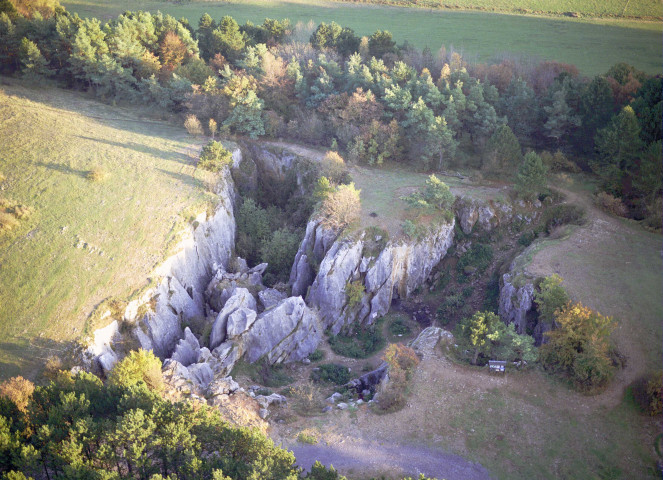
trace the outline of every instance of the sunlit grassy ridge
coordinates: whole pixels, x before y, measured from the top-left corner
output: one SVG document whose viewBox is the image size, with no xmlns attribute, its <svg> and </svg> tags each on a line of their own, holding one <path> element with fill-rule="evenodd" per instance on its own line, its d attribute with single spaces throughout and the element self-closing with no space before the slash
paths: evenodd
<svg viewBox="0 0 663 480">
<path fill-rule="evenodd" d="M 614 63 L 625 62 L 651 74 L 660 73 L 661 57 L 660 41 L 663 23 L 616 20 L 593 20 L 549 18 L 461 11 L 413 9 L 374 5 L 336 3 L 318 0 L 274 1 L 262 0 L 197 1 L 181 4 L 152 0 L 138 1 L 120 0 L 110 3 L 97 0 L 73 0 L 62 3 L 67 9 L 80 15 L 108 20 L 127 10 L 163 11 L 177 18 L 186 17 L 195 28 L 202 14 L 206 12 L 218 20 L 225 15 L 232 15 L 241 25 L 248 20 L 261 24 L 265 18 L 288 18 L 294 23 L 312 20 L 314 24 L 333 21 L 353 29 L 359 35 L 369 35 L 378 29 L 391 31 L 398 44 L 407 41 L 419 48 L 430 47 L 434 53 L 443 45 L 461 52 L 470 60 L 487 61 L 502 54 L 528 56 L 574 64 L 585 76 L 605 73 Z"/>
<path fill-rule="evenodd" d="M 32 208 L 32 215 L 7 234 L 0 237 L 0 376 L 4 377 L 21 372 L 24 376 L 43 357 L 56 352 L 38 347 L 61 348 L 60 343 L 82 335 L 86 319 L 97 303 L 110 296 L 128 296 L 134 289 L 143 285 L 151 270 L 163 258 L 168 241 L 192 213 L 203 211 L 211 200 L 201 184 L 204 172 L 198 171 L 193 178 L 193 161 L 187 149 L 192 140 L 185 131 L 163 122 L 143 119 L 138 111 L 110 107 L 85 99 L 78 94 L 49 88 L 33 89 L 21 87 L 17 81 L 6 81 L 0 94 L 0 171 L 7 178 L 0 183 L 0 196 Z M 93 170 L 102 174 L 97 176 L 89 174 Z"/>
</svg>

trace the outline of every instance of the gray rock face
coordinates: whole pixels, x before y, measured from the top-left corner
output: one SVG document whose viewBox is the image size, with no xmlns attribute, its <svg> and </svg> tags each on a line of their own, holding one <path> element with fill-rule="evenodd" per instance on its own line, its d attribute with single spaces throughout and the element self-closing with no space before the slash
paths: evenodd
<svg viewBox="0 0 663 480">
<path fill-rule="evenodd" d="M 305 235 L 296 254 L 291 271 L 289 283 L 292 285 L 292 296 L 305 296 L 309 287 L 314 281 L 316 274 L 312 264 L 319 265 L 322 261 L 338 235 L 334 231 L 323 227 L 318 219 L 313 219 L 308 222 Z"/>
<path fill-rule="evenodd" d="M 228 300 L 214 322 L 210 336 L 210 349 L 213 349 L 220 345 L 226 338 L 227 334 L 227 323 L 228 319 L 232 313 L 241 308 L 253 310 L 257 310 L 256 300 L 246 288 L 236 288 L 233 294 Z"/>
<path fill-rule="evenodd" d="M 308 304 L 318 309 L 325 328 L 330 328 L 333 334 L 339 333 L 344 326 L 356 323 L 371 323 L 388 312 L 394 293 L 406 298 L 427 279 L 433 267 L 443 258 L 453 241 L 454 222 L 433 227 L 431 232 L 422 239 L 396 243 L 388 243 L 375 257 L 368 252 L 364 253 L 364 242 L 363 237 L 354 240 L 344 239 L 337 240 L 329 250 L 320 264 L 320 268 L 307 296 Z M 349 305 L 345 289 L 348 282 L 362 282 L 365 292 L 361 300 L 355 305 Z"/>
<path fill-rule="evenodd" d="M 218 191 L 219 206 L 214 214 L 208 218 L 205 213 L 198 216 L 192 226 L 189 234 L 177 247 L 178 253 L 168 259 L 157 269 L 156 274 L 163 278 L 151 296 L 156 298 L 156 310 L 139 320 L 140 324 L 136 331 L 136 335 L 142 347 L 146 349 L 151 349 L 162 358 L 169 357 L 182 337 L 181 321 L 204 314 L 204 301 L 203 294 L 208 283 L 213 274 L 213 266 L 226 267 L 233 249 L 236 225 L 233 213 L 235 193 L 229 170 L 223 172 Z M 132 305 L 131 316 L 136 307 Z"/>
<path fill-rule="evenodd" d="M 286 294 L 278 290 L 272 288 L 268 288 L 258 292 L 258 299 L 264 310 L 266 310 L 273 307 L 279 303 L 287 297 Z"/>
<path fill-rule="evenodd" d="M 482 203 L 481 201 L 466 197 L 460 197 L 455 204 L 455 210 L 462 232 L 470 235 L 475 225 L 487 232 L 497 227 L 502 223 L 507 222 L 512 218 L 513 213 L 513 209 L 510 205 L 499 202 Z"/>
<path fill-rule="evenodd" d="M 228 316 L 226 332 L 228 340 L 233 340 L 250 328 L 257 318 L 257 311 L 242 307 L 237 309 Z"/>
<path fill-rule="evenodd" d="M 301 360 L 305 358 L 316 349 L 322 337 L 322 329 L 317 316 L 312 310 L 308 308 L 301 297 L 291 297 L 284 300 L 276 306 L 260 314 L 250 329 L 244 335 L 241 341 L 247 359 L 251 364 L 265 355 L 270 363 L 287 363 Z"/>
<path fill-rule="evenodd" d="M 185 327 L 184 338 L 179 341 L 170 359 L 172 359 L 177 361 L 186 367 L 198 361 L 200 353 L 200 345 L 198 340 L 188 327 Z"/>
<path fill-rule="evenodd" d="M 513 279 L 513 274 L 507 273 L 502 276 L 502 286 L 500 290 L 499 303 L 499 308 L 498 312 L 502 320 L 507 324 L 514 323 L 516 331 L 520 334 L 525 333 L 527 325 L 527 314 L 533 307 L 533 303 L 534 287 L 533 283 L 526 282 L 520 286 L 516 286 L 512 283 Z"/>
</svg>

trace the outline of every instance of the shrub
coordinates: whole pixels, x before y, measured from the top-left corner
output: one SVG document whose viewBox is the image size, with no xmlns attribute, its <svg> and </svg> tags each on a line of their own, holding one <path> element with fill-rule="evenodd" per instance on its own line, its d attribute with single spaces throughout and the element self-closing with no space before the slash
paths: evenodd
<svg viewBox="0 0 663 480">
<path fill-rule="evenodd" d="M 595 204 L 601 209 L 606 212 L 618 216 L 623 217 L 627 217 L 628 213 L 627 207 L 624 204 L 620 198 L 613 197 L 613 196 L 606 192 L 602 191 L 595 195 L 594 200 Z"/>
<path fill-rule="evenodd" d="M 322 175 L 330 179 L 331 182 L 336 183 L 342 183 L 347 174 L 347 170 L 343 158 L 335 151 L 328 151 L 320 163 L 322 171 Z"/>
<path fill-rule="evenodd" d="M 431 175 L 427 180 L 423 189 L 412 194 L 401 198 L 412 207 L 416 207 L 428 209 L 434 209 L 444 211 L 448 211 L 454 202 L 455 198 L 448 186 L 434 175 Z"/>
<path fill-rule="evenodd" d="M 603 316 L 579 303 L 569 304 L 555 315 L 555 329 L 545 333 L 549 341 L 540 347 L 540 359 L 543 366 L 549 371 L 567 376 L 579 390 L 591 393 L 606 385 L 614 372 L 611 356 L 613 348 L 610 341 L 610 335 L 616 325 L 612 318 Z"/>
<path fill-rule="evenodd" d="M 382 348 L 385 340 L 381 332 L 381 321 L 378 321 L 376 324 L 362 328 L 352 334 L 344 335 L 339 335 L 329 338 L 329 343 L 333 352 L 339 355 L 352 358 L 367 358 Z"/>
<path fill-rule="evenodd" d="M 190 135 L 198 137 L 203 135 L 203 129 L 201 123 L 195 115 L 190 114 L 185 118 L 184 126 Z"/>
<path fill-rule="evenodd" d="M 300 443 L 308 444 L 313 445 L 318 443 L 318 440 L 316 436 L 312 434 L 304 432 L 300 432 L 297 437 L 297 441 Z"/>
<path fill-rule="evenodd" d="M 393 412 L 403 407 L 406 401 L 409 385 L 409 381 L 413 371 L 419 363 L 419 359 L 414 351 L 410 348 L 401 344 L 390 344 L 386 349 L 383 358 L 388 363 L 389 381 L 377 397 L 376 401 L 378 408 L 384 412 Z"/>
<path fill-rule="evenodd" d="M 232 153 L 224 148 L 221 142 L 211 141 L 202 149 L 199 161 L 197 166 L 205 170 L 213 172 L 218 172 L 222 170 L 224 166 L 232 164 Z"/>
<path fill-rule="evenodd" d="M 548 234 L 558 227 L 569 224 L 580 225 L 584 224 L 584 218 L 585 212 L 580 206 L 565 204 L 561 204 L 549 208 L 545 211 L 542 217 L 542 224 Z"/>
<path fill-rule="evenodd" d="M 19 222 L 15 216 L 7 212 L 0 211 L 0 231 L 8 231 L 18 226 Z"/>
<path fill-rule="evenodd" d="M 486 270 L 493 258 L 493 252 L 491 246 L 478 243 L 474 243 L 466 252 L 462 254 L 456 266 L 458 273 L 464 275 L 475 271 L 480 273 Z"/>
<path fill-rule="evenodd" d="M 359 220 L 361 207 L 360 198 L 360 191 L 355 188 L 353 183 L 339 186 L 323 200 L 320 211 L 322 218 L 322 224 L 327 228 L 337 230 L 341 230 L 350 224 Z"/>
<path fill-rule="evenodd" d="M 317 200 L 324 201 L 329 195 L 335 191 L 335 189 L 328 178 L 324 176 L 320 176 L 317 181 L 313 191 L 313 195 Z"/>
<path fill-rule="evenodd" d="M 530 231 L 523 233 L 518 239 L 518 243 L 523 246 L 527 247 L 528 246 L 536 239 L 537 235 L 534 231 Z"/>
<path fill-rule="evenodd" d="M 540 157 L 534 152 L 528 152 L 525 156 L 519 168 L 516 178 L 516 183 L 515 188 L 518 195 L 526 200 L 530 201 L 534 199 L 545 190 L 547 181 L 547 168 L 543 163 Z"/>
<path fill-rule="evenodd" d="M 360 303 L 363 297 L 365 290 L 365 288 L 361 280 L 351 282 L 347 282 L 345 288 L 345 293 L 348 299 L 347 305 L 348 303 L 349 308 L 353 308 Z"/>
<path fill-rule="evenodd" d="M 317 349 L 307 357 L 312 362 L 316 362 L 322 360 L 325 356 L 325 352 L 319 349 Z"/>
<path fill-rule="evenodd" d="M 389 326 L 389 330 L 392 335 L 407 335 L 411 333 L 411 329 L 402 318 L 397 318 L 391 322 Z"/>
<path fill-rule="evenodd" d="M 315 382 L 321 382 L 332 383 L 338 385 L 345 385 L 351 378 L 351 374 L 348 367 L 336 364 L 323 364 L 315 370 L 311 371 L 311 379 Z"/>
<path fill-rule="evenodd" d="M 564 153 L 559 150 L 552 154 L 547 151 L 540 152 L 540 156 L 544 164 L 550 172 L 562 172 L 579 173 L 581 170 L 576 163 L 568 159 Z"/>
<path fill-rule="evenodd" d="M 86 177 L 89 180 L 95 182 L 101 182 L 108 178 L 109 174 L 103 169 L 99 167 L 96 167 L 91 170 L 87 172 Z"/>
<path fill-rule="evenodd" d="M 161 373 L 162 361 L 150 351 L 141 349 L 130 352 L 129 355 L 116 364 L 110 373 L 109 380 L 111 384 L 126 388 L 144 382 L 150 390 L 160 392 L 163 390 L 163 381 Z"/>
<path fill-rule="evenodd" d="M 294 409 L 301 415 L 315 415 L 320 413 L 323 407 L 323 402 L 320 390 L 311 380 L 294 387 L 289 388 L 289 395 L 292 399 Z"/>
<path fill-rule="evenodd" d="M 0 383 L 0 396 L 11 400 L 21 412 L 25 412 L 29 403 L 35 388 L 32 382 L 20 376 L 17 376 Z"/>
<path fill-rule="evenodd" d="M 566 291 L 561 285 L 563 280 L 558 274 L 554 274 L 545 278 L 540 284 L 538 290 L 534 294 L 534 298 L 537 305 L 537 309 L 540 320 L 550 325 L 554 322 L 555 316 L 569 303 L 570 299 Z"/>
<path fill-rule="evenodd" d="M 633 382 L 630 386 L 631 393 L 636 404 L 640 407 L 642 411 L 652 416 L 661 415 L 663 412 L 663 372 L 659 371 L 654 373 L 650 373 L 642 376 Z"/>
</svg>

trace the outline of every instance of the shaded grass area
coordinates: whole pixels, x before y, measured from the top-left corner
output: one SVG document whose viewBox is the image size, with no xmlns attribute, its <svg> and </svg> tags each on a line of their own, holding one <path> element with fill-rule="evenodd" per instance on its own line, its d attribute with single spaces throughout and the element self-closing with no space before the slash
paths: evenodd
<svg viewBox="0 0 663 480">
<path fill-rule="evenodd" d="M 434 53 L 442 46 L 453 47 L 471 61 L 487 61 L 506 52 L 512 55 L 524 56 L 575 64 L 584 75 L 604 74 L 615 63 L 626 62 L 651 74 L 659 73 L 661 61 L 660 39 L 663 26 L 660 22 L 567 19 L 459 11 L 414 9 L 372 5 L 333 3 L 322 0 L 271 1 L 267 0 L 225 1 L 221 2 L 197 1 L 181 4 L 151 0 L 136 2 L 121 0 L 110 3 L 99 0 L 71 0 L 62 3 L 68 10 L 86 17 L 92 16 L 108 20 L 127 10 L 161 11 L 179 18 L 186 17 L 196 27 L 202 14 L 208 12 L 216 21 L 225 15 L 232 15 L 241 25 L 248 20 L 259 24 L 266 18 L 288 18 L 294 23 L 312 20 L 315 24 L 334 21 L 355 30 L 358 35 L 369 35 L 378 29 L 391 31 L 398 45 L 406 41 L 419 48 L 430 47 Z"/>
<path fill-rule="evenodd" d="M 173 244 L 191 215 L 206 210 L 213 200 L 202 186 L 213 179 L 202 171 L 193 176 L 195 159 L 188 154 L 187 147 L 191 140 L 182 129 L 143 117 L 139 111 L 112 107 L 88 100 L 78 94 L 47 87 L 27 88 L 4 78 L 0 96 L 0 171 L 7 177 L 1 184 L 0 196 L 30 206 L 34 213 L 16 229 L 0 237 L 0 333 L 4 342 L 0 347 L 0 378 L 20 374 L 31 376 L 48 352 L 41 353 L 38 343 L 53 342 L 61 345 L 48 347 L 57 352 L 82 334 L 87 317 L 103 299 L 113 296 L 127 297 L 143 284 L 155 265 L 163 259 L 168 243 Z M 94 171 L 104 172 L 101 177 L 89 178 Z"/>
</svg>

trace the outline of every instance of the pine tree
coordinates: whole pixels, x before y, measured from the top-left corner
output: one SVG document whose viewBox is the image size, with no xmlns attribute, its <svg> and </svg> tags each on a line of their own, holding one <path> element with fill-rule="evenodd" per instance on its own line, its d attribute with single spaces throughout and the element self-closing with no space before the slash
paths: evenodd
<svg viewBox="0 0 663 480">
<path fill-rule="evenodd" d="M 519 168 L 517 175 L 515 188 L 519 196 L 529 201 L 533 200 L 545 190 L 547 181 L 547 168 L 543 163 L 539 155 L 534 152 L 530 152 L 525 155 L 522 163 Z"/>
</svg>

